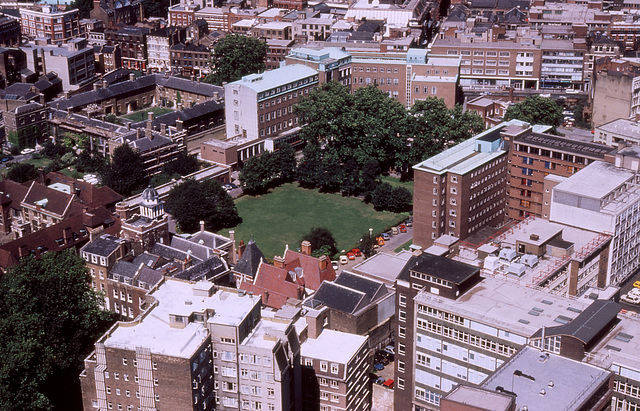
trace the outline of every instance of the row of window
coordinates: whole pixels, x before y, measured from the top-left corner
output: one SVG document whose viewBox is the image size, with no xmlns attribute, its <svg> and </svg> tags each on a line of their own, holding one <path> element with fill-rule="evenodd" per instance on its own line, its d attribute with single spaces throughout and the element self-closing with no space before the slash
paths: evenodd
<svg viewBox="0 0 640 411">
<path fill-rule="evenodd" d="M 493 51 L 486 51 L 486 56 L 489 57 L 495 57 L 499 55 L 499 57 L 510 57 L 510 51 L 499 51 L 501 52 Z M 473 50 L 473 56 L 485 56 L 485 51 L 481 50 Z M 472 55 L 472 52 L 469 50 L 461 50 L 459 55 L 468 56 Z M 447 53 L 449 55 L 458 55 L 458 50 L 448 50 Z M 533 53 L 528 53 L 531 54 Z"/>
<path fill-rule="evenodd" d="M 320 370 L 324 372 L 327 372 L 329 368 L 329 363 L 325 361 L 321 361 L 319 362 L 320 366 Z M 339 364 L 331 363 L 330 365 L 332 374 L 338 374 L 339 372 Z M 306 367 L 307 366 L 312 367 L 313 365 L 314 360 L 311 358 L 305 358 L 304 362 Z"/>
</svg>

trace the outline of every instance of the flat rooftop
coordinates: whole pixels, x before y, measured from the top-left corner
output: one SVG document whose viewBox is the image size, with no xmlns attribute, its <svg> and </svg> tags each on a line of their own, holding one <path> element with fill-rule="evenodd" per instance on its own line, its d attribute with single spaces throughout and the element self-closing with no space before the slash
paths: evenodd
<svg viewBox="0 0 640 411">
<path fill-rule="evenodd" d="M 559 315 L 574 318 L 594 301 L 590 300 L 575 299 L 548 293 L 544 291 L 521 285 L 499 278 L 487 277 L 466 292 L 455 300 L 445 298 L 423 291 L 417 294 L 415 301 L 421 303 L 466 317 L 485 324 L 499 327 L 526 338 L 532 336 L 542 327 L 558 325 L 555 321 Z"/>
<path fill-rule="evenodd" d="M 640 373 L 640 337 L 640 319 L 637 315 L 632 315 L 628 312 L 618 314 L 619 321 L 609 333 L 601 339 L 599 343 L 594 347 L 584 361 L 603 368 L 610 369 L 623 376 L 631 376 L 629 370 L 633 370 L 636 373 Z M 637 381 L 637 377 L 631 377 Z"/>
<path fill-rule="evenodd" d="M 506 363 L 482 384 L 483 388 L 494 390 L 498 387 L 516 393 L 516 408 L 521 409 L 525 406 L 531 411 L 566 410 L 576 410 L 586 403 L 594 392 L 610 378 L 610 371 L 604 370 L 592 365 L 573 360 L 550 353 L 544 353 L 532 347 L 526 346 Z"/>
<path fill-rule="evenodd" d="M 631 171 L 615 167 L 613 164 L 597 161 L 590 164 L 579 172 L 568 178 L 554 187 L 554 191 L 566 192 L 588 198 L 602 199 L 608 195 L 633 177 L 634 173 Z"/>
<path fill-rule="evenodd" d="M 610 133 L 622 135 L 626 138 L 633 138 L 640 141 L 640 122 L 622 118 L 620 118 L 604 124 L 597 127 L 597 130 Z"/>
<path fill-rule="evenodd" d="M 285 85 L 291 83 L 309 78 L 318 74 L 315 69 L 299 64 L 294 64 L 257 74 L 252 74 L 245 76 L 239 80 L 228 85 L 241 85 L 252 89 L 257 92 L 261 92 Z"/>
<path fill-rule="evenodd" d="M 289 322 L 278 321 L 274 321 L 272 316 L 268 316 L 274 312 L 263 310 L 263 317 L 253 330 L 251 334 L 242 342 L 242 346 L 252 347 L 266 349 L 272 349 L 279 343 L 279 339 L 286 340 L 285 333 L 290 324 Z"/>
<path fill-rule="evenodd" d="M 375 255 L 352 267 L 351 271 L 358 274 L 371 278 L 385 282 L 389 284 L 394 284 L 400 273 L 408 261 L 412 257 L 412 253 L 408 251 L 400 251 L 399 253 L 393 254 L 382 252 Z"/>
<path fill-rule="evenodd" d="M 514 143 L 521 143 L 551 150 L 558 150 L 593 159 L 603 159 L 605 155 L 617 149 L 601 144 L 578 141 L 574 139 L 539 133 L 527 133 L 514 139 Z"/>
<path fill-rule="evenodd" d="M 480 409 L 490 411 L 505 411 L 509 410 L 513 400 L 513 398 L 505 394 L 494 392 L 490 390 L 464 385 L 459 385 L 446 396 L 446 399 L 455 402 Z"/>
<path fill-rule="evenodd" d="M 346 364 L 356 355 L 366 342 L 368 337 L 326 329 L 315 339 L 307 339 L 301 346 L 301 356 L 337 363 Z"/>
<path fill-rule="evenodd" d="M 195 312 L 202 312 L 206 309 L 212 309 L 215 313 L 207 322 L 230 325 L 238 325 L 258 302 L 260 296 L 239 296 L 238 294 L 219 290 L 210 297 L 194 296 L 194 288 L 211 287 L 213 283 L 201 282 L 194 284 L 188 282 L 167 278 L 166 282 L 150 295 L 158 300 L 158 304 L 147 313 L 138 324 L 126 323 L 117 325 L 110 335 L 105 338 L 104 343 L 106 347 L 122 348 L 134 350 L 141 345 L 150 349 L 152 353 L 183 358 L 190 358 L 200 346 L 209 333 L 204 324 L 194 322 L 190 323 L 184 328 L 173 328 L 169 326 L 170 315 L 181 315 L 188 316 Z"/>
</svg>

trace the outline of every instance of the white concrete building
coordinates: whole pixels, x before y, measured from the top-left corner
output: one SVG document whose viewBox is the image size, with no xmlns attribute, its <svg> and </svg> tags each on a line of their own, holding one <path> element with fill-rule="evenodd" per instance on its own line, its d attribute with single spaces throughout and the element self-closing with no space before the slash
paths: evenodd
<svg viewBox="0 0 640 411">
<path fill-rule="evenodd" d="M 618 285 L 634 273 L 640 266 L 638 255 L 640 248 L 640 175 L 638 171 L 640 150 L 637 146 L 623 149 L 618 153 L 615 164 L 606 163 L 597 161 L 589 165 L 579 172 L 558 184 L 553 188 L 550 207 L 550 221 L 607 234 L 612 236 L 607 273 L 607 285 Z"/>
</svg>

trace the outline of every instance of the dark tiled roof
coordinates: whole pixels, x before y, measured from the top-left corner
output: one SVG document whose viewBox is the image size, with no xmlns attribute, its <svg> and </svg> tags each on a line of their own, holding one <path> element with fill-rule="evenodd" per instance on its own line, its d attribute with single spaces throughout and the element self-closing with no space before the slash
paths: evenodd
<svg viewBox="0 0 640 411">
<path fill-rule="evenodd" d="M 152 268 L 156 268 L 162 259 L 158 256 L 145 252 L 144 253 L 137 255 L 131 262 L 138 266 L 142 264 Z"/>
<path fill-rule="evenodd" d="M 213 280 L 218 278 L 224 273 L 229 271 L 225 263 L 217 256 L 213 256 L 213 257 L 194 265 L 181 272 L 177 273 L 174 277 L 182 279 L 186 279 L 192 281 L 205 280 Z"/>
<path fill-rule="evenodd" d="M 234 269 L 236 271 L 251 277 L 255 277 L 260 262 L 264 260 L 264 255 L 252 238 L 247 244 L 246 247 Z"/>
<path fill-rule="evenodd" d="M 554 327 L 545 328 L 544 332 L 545 336 L 562 335 L 567 335 L 572 336 L 580 341 L 587 347 L 591 346 L 599 336 L 611 326 L 613 322 L 617 320 L 617 314 L 622 308 L 621 304 L 608 300 L 596 300 L 573 320 L 567 324 Z M 540 338 L 542 334 L 542 330 L 538 330 L 531 338 Z"/>
<path fill-rule="evenodd" d="M 367 305 L 368 301 L 366 294 L 362 292 L 353 289 L 329 282 L 324 282 L 309 301 L 304 304 L 315 304 L 319 303 L 333 309 L 347 313 L 352 314 Z"/>
<path fill-rule="evenodd" d="M 381 287 L 385 287 L 382 283 L 357 275 L 347 272 L 343 272 L 336 278 L 335 283 L 364 293 L 370 301 L 374 299 Z"/>
<path fill-rule="evenodd" d="M 139 266 L 127 261 L 122 260 L 118 260 L 111 269 L 110 275 L 114 275 L 122 277 L 127 277 L 133 279 L 137 271 Z"/>
<path fill-rule="evenodd" d="M 476 274 L 479 270 L 478 268 L 467 264 L 449 259 L 445 257 L 437 256 L 425 253 L 420 255 L 411 257 L 397 278 L 407 281 L 410 279 L 410 271 L 414 271 L 426 274 L 438 278 L 449 281 L 455 284 L 461 284 L 468 279 Z"/>
<path fill-rule="evenodd" d="M 3 199 L 3 204 L 5 204 L 8 198 L 11 202 L 9 206 L 17 210 L 22 209 L 20 204 L 26 195 L 28 190 L 28 187 L 14 181 L 10 180 L 4 180 L 0 182 L 0 191 L 6 199 Z"/>
<path fill-rule="evenodd" d="M 74 193 L 79 201 L 91 208 L 102 206 L 110 207 L 116 205 L 114 204 L 123 199 L 123 196 L 119 194 L 112 189 L 106 186 L 99 187 L 81 180 L 74 179 L 61 173 L 55 172 L 50 172 L 45 177 L 46 184 L 61 183 L 69 185 L 74 185 L 78 190 Z"/>
<path fill-rule="evenodd" d="M 117 237 L 109 235 L 103 235 L 93 240 L 83 247 L 82 251 L 85 252 L 106 257 L 110 255 L 120 247 L 123 242 Z"/>
</svg>

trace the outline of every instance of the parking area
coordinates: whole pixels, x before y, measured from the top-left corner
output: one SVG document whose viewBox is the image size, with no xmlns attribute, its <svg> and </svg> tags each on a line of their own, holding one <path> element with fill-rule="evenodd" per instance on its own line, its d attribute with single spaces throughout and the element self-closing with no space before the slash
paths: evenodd
<svg viewBox="0 0 640 411">
<path fill-rule="evenodd" d="M 633 294 L 640 293 L 640 291 L 631 291 L 632 290 L 638 287 L 634 287 L 634 283 L 640 280 L 640 271 L 633 276 L 627 282 L 621 286 L 620 295 L 621 297 L 630 292 Z M 625 301 L 621 299 L 619 302 L 627 311 L 632 311 L 640 314 L 640 303 L 635 304 Z"/>
<path fill-rule="evenodd" d="M 394 410 L 393 397 L 394 393 L 392 388 L 374 382 L 372 385 L 372 411 L 390 411 Z M 385 365 L 383 369 L 375 372 L 379 379 L 386 381 L 390 379 L 394 379 L 394 371 L 395 361 L 391 361 Z"/>
</svg>

